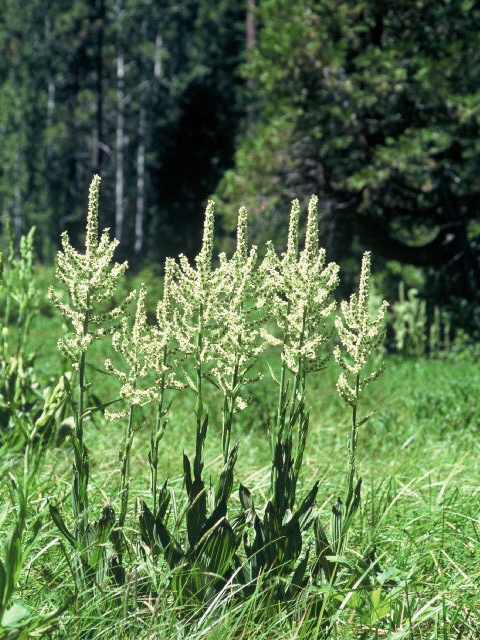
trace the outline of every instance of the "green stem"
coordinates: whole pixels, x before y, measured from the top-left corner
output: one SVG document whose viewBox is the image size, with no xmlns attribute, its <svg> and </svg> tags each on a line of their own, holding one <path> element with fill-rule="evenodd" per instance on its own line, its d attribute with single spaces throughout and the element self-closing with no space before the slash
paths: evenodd
<svg viewBox="0 0 480 640">
<path fill-rule="evenodd" d="M 134 406 L 130 405 L 128 421 L 125 436 L 124 448 L 121 471 L 121 505 L 118 526 L 121 530 L 125 522 L 128 507 L 129 487 L 129 461 L 131 448 L 133 441 L 133 424 Z"/>
<path fill-rule="evenodd" d="M 18 304 L 19 308 L 19 315 L 17 325 L 17 338 L 16 357 L 18 358 L 21 352 L 23 352 L 25 346 L 30 324 L 31 323 L 32 313 L 29 309 L 31 297 L 28 289 L 29 285 L 24 284 L 21 298 Z M 29 271 L 30 275 L 33 279 L 33 275 L 30 268 Z"/>
<path fill-rule="evenodd" d="M 305 377 L 303 357 L 302 357 L 300 352 L 303 347 L 306 325 L 306 308 L 303 313 L 302 322 L 302 326 L 300 334 L 298 346 L 297 369 L 297 373 L 295 374 L 292 392 L 292 399 L 290 409 L 289 429 L 292 430 L 294 426 L 293 422 L 297 405 L 297 396 L 300 395 L 300 415 L 297 416 L 297 422 L 300 427 L 303 416 L 303 404 L 305 389 Z"/>
<path fill-rule="evenodd" d="M 198 323 L 197 342 L 197 349 L 198 355 L 196 373 L 197 403 L 195 410 L 196 416 L 197 426 L 200 431 L 201 427 L 203 414 L 202 387 L 202 370 L 201 353 L 203 346 L 203 304 L 200 304 Z"/>
<path fill-rule="evenodd" d="M 281 437 L 285 427 L 285 415 L 286 393 L 285 385 L 286 383 L 286 373 L 287 369 L 284 357 L 282 361 L 277 409 L 277 413 L 275 429 L 272 433 L 271 440 L 271 453 L 272 457 L 271 474 L 271 490 L 274 495 L 278 475 L 275 463 L 276 443 Z M 284 346 L 287 338 L 285 334 L 284 339 Z"/>
<path fill-rule="evenodd" d="M 296 450 L 293 462 L 293 475 L 291 479 L 291 486 L 290 495 L 288 496 L 290 509 L 293 509 L 295 500 L 297 483 L 303 458 L 303 454 L 306 442 L 306 438 L 308 425 L 308 420 L 305 415 L 305 397 L 306 377 L 304 363 L 304 359 L 301 354 L 301 350 L 305 339 L 306 323 L 306 308 L 303 313 L 302 322 L 302 326 L 299 339 L 297 363 L 297 371 L 294 378 L 290 411 L 289 426 L 289 436 L 293 439 L 293 431 L 296 421 L 297 427 L 297 435 Z"/>
<path fill-rule="evenodd" d="M 272 434 L 272 457 L 275 452 L 275 444 L 278 437 L 283 432 L 285 424 L 285 414 L 284 410 L 286 401 L 286 391 L 285 387 L 287 366 L 286 365 L 285 358 L 282 358 L 282 364 L 281 368 L 279 392 L 277 407 L 277 416 L 275 434 Z M 282 355 L 285 350 L 285 346 L 288 338 L 288 332 L 285 330 L 283 337 L 283 342 Z M 286 316 L 288 318 L 290 311 L 291 305 L 289 300 L 287 307 Z M 273 487 L 273 476 L 272 478 L 272 489 Z"/>
<path fill-rule="evenodd" d="M 162 372 L 160 383 L 160 393 L 154 430 L 151 435 L 150 461 L 151 471 L 151 488 L 153 496 L 153 513 L 156 514 L 157 504 L 158 469 L 158 449 L 159 443 L 163 434 L 165 423 L 162 424 L 162 418 L 165 387 L 165 373 Z M 163 365 L 166 366 L 167 358 L 167 347 L 165 344 L 163 355 Z"/>
<path fill-rule="evenodd" d="M 7 292 L 6 300 L 4 312 L 3 327 L 8 328 L 10 321 L 11 305 L 11 301 L 12 297 L 11 290 L 13 285 L 10 273 L 7 281 L 6 277 L 4 280 Z M 3 336 L 3 342 L 6 343 L 6 338 L 7 337 Z M 12 268 L 11 262 L 9 267 Z"/>
<path fill-rule="evenodd" d="M 151 488 L 153 500 L 153 514 L 156 515 L 157 501 L 158 468 L 158 452 L 157 435 L 160 429 L 161 413 L 161 401 L 158 407 L 154 430 L 151 435 L 150 455 L 151 477 Z"/>
<path fill-rule="evenodd" d="M 79 541 L 83 541 L 88 525 L 88 461 L 87 452 L 83 440 L 83 423 L 85 383 L 85 374 L 86 352 L 81 350 L 79 364 L 79 378 L 77 408 L 77 414 L 75 418 L 74 451 L 75 456 L 74 475 L 74 484 L 72 489 L 74 505 L 78 521 L 77 529 Z M 87 310 L 84 317 L 83 328 L 84 335 L 87 334 L 89 322 L 89 307 L 90 297 L 88 294 L 87 299 Z"/>
<path fill-rule="evenodd" d="M 235 398 L 234 391 L 238 383 L 239 365 L 239 353 L 237 350 L 235 363 L 231 383 L 231 393 L 225 398 L 222 424 L 222 444 L 224 463 L 226 464 L 228 458 L 230 445 L 231 433 L 235 403 Z"/>
<path fill-rule="evenodd" d="M 277 407 L 277 420 L 276 431 L 283 431 L 284 424 L 283 413 L 283 409 L 285 404 L 286 396 L 285 386 L 286 372 L 287 368 L 284 358 L 282 362 L 279 393 Z"/>
<path fill-rule="evenodd" d="M 79 365 L 79 391 L 77 407 L 77 418 L 75 422 L 76 431 L 75 435 L 81 447 L 83 447 L 83 420 L 84 402 L 85 380 L 86 351 L 81 351 Z M 89 323 L 89 316 L 90 296 L 88 293 L 86 302 L 87 310 L 85 313 L 83 324 L 83 335 L 86 336 L 88 331 Z"/>
<path fill-rule="evenodd" d="M 79 367 L 79 391 L 77 403 L 77 418 L 75 422 L 75 436 L 81 448 L 83 445 L 83 422 L 84 400 L 85 372 L 86 351 L 82 351 L 80 356 Z"/>
<path fill-rule="evenodd" d="M 22 339 L 25 323 L 24 313 L 21 307 L 21 303 L 19 304 L 19 308 L 20 306 L 17 328 L 17 334 L 16 355 L 17 360 L 19 358 L 20 354 L 23 350 L 22 347 L 24 342 Z"/>
<path fill-rule="evenodd" d="M 356 474 L 355 455 L 358 428 L 357 421 L 357 407 L 359 396 L 360 374 L 357 374 L 355 384 L 355 403 L 352 408 L 352 423 L 349 447 L 349 470 L 347 486 L 347 491 L 346 510 L 348 512 L 353 495 L 355 474 Z"/>
</svg>

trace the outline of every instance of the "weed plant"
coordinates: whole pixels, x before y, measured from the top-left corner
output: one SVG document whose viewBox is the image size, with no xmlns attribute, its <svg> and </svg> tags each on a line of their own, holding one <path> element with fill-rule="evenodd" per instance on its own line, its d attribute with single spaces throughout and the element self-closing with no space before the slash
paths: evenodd
<svg viewBox="0 0 480 640">
<path fill-rule="evenodd" d="M 8 249 L 7 257 L 0 256 L 0 300 L 2 304 L 3 315 L 1 319 L 0 348 L 0 446 L 6 452 L 20 449 L 26 446 L 29 436 L 29 426 L 37 421 L 36 438 L 44 436 L 47 440 L 53 429 L 53 416 L 44 410 L 45 403 L 56 406 L 55 420 L 59 423 L 63 421 L 65 404 L 61 390 L 66 385 L 66 379 L 57 374 L 41 379 L 36 366 L 38 350 L 30 349 L 30 335 L 32 322 L 38 312 L 41 295 L 34 276 L 34 252 L 33 248 L 35 227 L 25 236 L 21 237 L 19 251 L 15 250 L 13 229 L 7 223 Z M 62 430 L 58 429 L 59 437 Z"/>
<path fill-rule="evenodd" d="M 480 377 L 470 368 L 467 387 L 456 382 L 465 374 L 465 362 L 447 377 L 442 362 L 394 362 L 393 371 L 380 380 L 385 303 L 369 302 L 370 254 L 364 254 L 357 292 L 336 311 L 333 297 L 339 271 L 318 245 L 316 198 L 310 201 L 304 247 L 298 247 L 299 204 L 293 202 L 286 251 L 279 257 L 270 245 L 262 261 L 248 244 L 246 210 L 239 211 L 235 254 L 214 257 L 214 203 L 207 206 L 201 252 L 191 264 L 183 255 L 165 264 L 163 289 L 153 322 L 147 310 L 156 308 L 144 284 L 129 294 L 122 275 L 126 267 L 112 262 L 116 243 L 98 232 L 99 177 L 95 178 L 90 189 L 85 253 L 74 251 L 65 235 L 56 270 L 60 283 L 49 293 L 69 329 L 59 338 L 65 364 L 56 366 L 64 375 L 42 395 L 41 411 L 20 416 L 11 406 L 12 431 L 23 433 L 23 450 L 6 441 L 0 496 L 10 507 L 5 510 L 4 595 L 0 637 L 26 637 L 37 632 L 53 638 L 374 638 L 476 638 L 479 630 L 478 569 L 478 413 L 472 400 Z M 68 444 L 54 436 L 68 425 Z M 438 384 L 429 390 L 425 382 L 433 377 Z"/>
</svg>

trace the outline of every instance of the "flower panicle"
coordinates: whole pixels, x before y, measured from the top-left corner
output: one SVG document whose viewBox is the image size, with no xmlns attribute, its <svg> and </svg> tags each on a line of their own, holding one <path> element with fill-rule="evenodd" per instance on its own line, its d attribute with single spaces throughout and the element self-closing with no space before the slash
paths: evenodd
<svg viewBox="0 0 480 640">
<path fill-rule="evenodd" d="M 368 312 L 368 304 L 370 284 L 371 264 L 371 251 L 366 251 L 363 256 L 360 276 L 358 298 L 358 312 L 362 314 L 362 316 L 367 316 Z"/>
<path fill-rule="evenodd" d="M 118 330 L 112 335 L 112 346 L 123 359 L 127 366 L 122 369 L 115 368 L 109 359 L 105 361 L 105 369 L 118 378 L 121 384 L 120 396 L 124 402 L 131 406 L 144 405 L 153 402 L 159 402 L 165 390 L 182 388 L 182 384 L 177 378 L 175 371 L 176 367 L 181 363 L 181 358 L 175 357 L 173 346 L 175 337 L 173 333 L 173 322 L 163 322 L 165 308 L 165 304 L 159 303 L 157 310 L 157 322 L 154 326 L 147 323 L 146 303 L 147 291 L 145 286 L 142 282 L 137 295 L 136 311 L 132 322 L 124 315 Z M 169 295 L 167 282 L 167 290 L 164 288 L 164 298 Z"/>
<path fill-rule="evenodd" d="M 300 205 L 298 199 L 293 199 L 290 215 L 287 245 L 287 251 L 286 253 L 287 259 L 296 261 L 298 257 L 298 229 L 300 210 Z"/>
<path fill-rule="evenodd" d="M 210 200 L 209 199 L 205 213 L 203 237 L 201 251 L 196 257 L 197 269 L 203 274 L 208 274 L 211 270 L 211 265 L 213 250 L 214 224 L 214 209 L 215 205 L 214 201 Z"/>
<path fill-rule="evenodd" d="M 240 207 L 237 220 L 237 240 L 235 256 L 236 261 L 240 266 L 246 262 L 248 254 L 248 235 L 247 224 L 248 216 L 246 207 Z"/>
<path fill-rule="evenodd" d="M 89 190 L 87 219 L 86 242 L 86 256 L 92 256 L 98 251 L 98 216 L 99 192 L 101 179 L 99 175 L 95 174 L 91 182 Z"/>
<path fill-rule="evenodd" d="M 342 370 L 338 379 L 337 388 L 339 394 L 349 405 L 354 406 L 358 405 L 359 397 L 364 388 L 380 376 L 384 368 L 384 362 L 369 374 L 361 375 L 372 355 L 382 346 L 385 334 L 385 328 L 383 322 L 388 305 L 387 301 L 383 301 L 377 311 L 372 316 L 369 311 L 369 297 L 371 266 L 371 255 L 368 251 L 363 254 L 358 292 L 352 294 L 348 302 L 342 301 L 341 306 L 342 317 L 338 315 L 335 320 L 335 325 L 343 351 L 337 345 L 334 350 L 334 359 Z M 353 378 L 354 382 L 350 383 L 348 378 Z"/>
<path fill-rule="evenodd" d="M 247 232 L 248 224 L 247 210 L 243 207 L 238 211 L 236 249 L 230 260 L 224 254 L 220 254 L 218 267 L 211 272 L 208 282 L 208 290 L 202 298 L 203 303 L 202 308 L 205 319 L 208 310 L 208 335 L 203 336 L 204 351 L 201 355 L 201 363 L 206 362 L 205 345 L 207 341 L 211 357 L 209 364 L 209 377 L 232 398 L 238 394 L 240 387 L 251 383 L 254 378 L 247 374 L 266 346 L 265 334 L 259 329 L 271 313 L 270 296 L 270 288 L 264 281 L 258 265 L 257 247 L 253 245 L 249 249 Z M 258 305 L 258 298 L 262 298 L 262 302 Z"/>
<path fill-rule="evenodd" d="M 260 270 L 271 291 L 273 312 L 277 325 L 284 336 L 283 362 L 296 375 L 302 367 L 304 371 L 321 369 L 325 363 L 325 344 L 331 337 L 329 318 L 336 308 L 333 294 L 339 282 L 339 266 L 334 262 L 326 264 L 326 251 L 318 245 L 317 196 L 312 196 L 309 203 L 307 221 L 307 228 L 303 250 L 299 254 L 298 247 L 298 226 L 300 209 L 298 199 L 292 202 L 287 248 L 280 260 L 272 245 L 268 243 L 266 254 Z"/>
<path fill-rule="evenodd" d="M 131 300 L 131 295 L 121 304 L 105 311 L 101 310 L 101 306 L 109 306 L 119 281 L 128 266 L 127 262 L 119 263 L 112 263 L 113 255 L 118 244 L 117 240 L 110 240 L 107 229 L 98 240 L 98 216 L 100 177 L 96 174 L 91 183 L 89 193 L 86 230 L 85 253 L 83 254 L 73 248 L 66 232 L 62 233 L 62 250 L 57 253 L 56 278 L 68 289 L 69 301 L 64 301 L 64 297 L 50 288 L 48 297 L 73 327 L 73 334 L 62 340 L 60 344 L 63 353 L 75 365 L 91 343 L 112 329 L 112 325 L 116 323 Z"/>
<path fill-rule="evenodd" d="M 318 208 L 317 210 L 318 198 L 316 195 L 312 195 L 309 202 L 308 209 L 307 226 L 305 240 L 305 246 L 304 250 L 308 261 L 314 261 L 318 254 L 319 249 L 318 242 Z"/>
</svg>

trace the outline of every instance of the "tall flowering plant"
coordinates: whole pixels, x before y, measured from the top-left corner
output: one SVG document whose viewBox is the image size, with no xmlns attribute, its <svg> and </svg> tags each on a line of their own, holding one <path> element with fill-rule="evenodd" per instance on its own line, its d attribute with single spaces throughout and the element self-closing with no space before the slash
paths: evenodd
<svg viewBox="0 0 480 640">
<path fill-rule="evenodd" d="M 298 245 L 299 203 L 295 200 L 292 205 L 286 253 L 279 258 L 270 244 L 260 272 L 265 291 L 262 296 L 268 295 L 272 314 L 282 337 L 269 339 L 281 348 L 281 372 L 277 380 L 279 389 L 276 423 L 272 435 L 273 457 L 271 471 L 272 498 L 267 503 L 263 516 L 256 511 L 251 493 L 241 484 L 239 493 L 240 501 L 244 509 L 244 516 L 251 525 L 250 530 L 244 537 L 244 547 L 247 560 L 240 575 L 247 591 L 253 589 L 262 576 L 267 582 L 267 596 L 275 601 L 294 598 L 307 582 L 308 551 L 298 563 L 303 547 L 303 534 L 312 524 L 312 515 L 319 484 L 315 484 L 296 506 L 296 491 L 309 425 L 309 415 L 305 405 L 305 390 L 308 373 L 323 368 L 327 358 L 325 347 L 332 335 L 333 320 L 329 325 L 329 320 L 335 309 L 333 293 L 338 283 L 338 266 L 334 263 L 326 263 L 325 251 L 318 245 L 317 200 L 314 196 L 309 204 L 304 248 L 300 252 Z"/>
<path fill-rule="evenodd" d="M 237 240 L 235 253 L 229 261 L 224 254 L 220 254 L 219 277 L 221 284 L 219 291 L 220 302 L 217 311 L 217 319 L 221 331 L 213 351 L 215 362 L 208 379 L 223 393 L 224 398 L 222 416 L 222 445 L 224 460 L 228 458 L 233 417 L 235 413 L 244 409 L 247 404 L 241 392 L 246 386 L 260 380 L 262 372 L 253 373 L 252 370 L 270 340 L 264 326 L 271 313 L 271 300 L 270 289 L 262 279 L 257 264 L 257 246 L 248 247 L 247 212 L 243 206 L 239 211 L 237 225 Z"/>
<path fill-rule="evenodd" d="M 358 407 L 362 394 L 366 387 L 380 376 L 384 369 L 383 363 L 377 368 L 369 368 L 370 362 L 382 347 L 385 334 L 384 319 L 388 305 L 384 300 L 375 313 L 371 313 L 369 302 L 371 263 L 371 252 L 365 252 L 363 256 L 358 291 L 352 294 L 349 301 L 341 302 L 341 314 L 335 318 L 335 325 L 340 343 L 334 347 L 334 357 L 341 370 L 337 384 L 337 390 L 342 399 L 351 407 L 352 415 L 350 434 L 347 441 L 347 458 L 346 491 L 344 502 L 339 497 L 332 509 L 330 542 L 318 517 L 315 523 L 315 528 L 317 551 L 317 571 L 322 568 L 328 580 L 333 581 L 339 566 L 338 558 L 344 549 L 348 532 L 360 503 L 361 478 L 356 479 L 356 447 L 359 428 L 367 422 L 371 415 L 358 419 Z M 332 561 L 332 557 L 336 557 L 338 561 Z"/>
<path fill-rule="evenodd" d="M 223 583 L 223 576 L 230 570 L 232 559 L 239 542 L 227 517 L 227 505 L 233 485 L 233 470 L 237 457 L 238 443 L 230 449 L 230 432 L 233 413 L 238 406 L 240 387 L 245 375 L 245 355 L 251 336 L 247 338 L 242 316 L 234 315 L 241 308 L 246 295 L 247 282 L 242 289 L 244 247 L 242 243 L 240 255 L 231 262 L 222 255 L 219 267 L 214 267 L 212 259 L 213 247 L 214 211 L 213 202 L 209 202 L 206 210 L 202 247 L 193 265 L 182 254 L 177 261 L 167 259 L 165 271 L 166 281 L 163 303 L 157 311 L 163 323 L 171 327 L 170 351 L 177 359 L 177 370 L 182 363 L 184 381 L 195 393 L 196 444 L 193 465 L 187 455 L 183 455 L 184 479 L 187 492 L 186 521 L 186 538 L 179 539 L 177 533 L 169 531 L 167 511 L 169 500 L 165 485 L 161 488 L 157 510 L 152 512 L 145 502 L 141 502 L 140 527 L 143 541 L 152 551 L 153 557 L 160 549 L 164 554 L 172 570 L 172 585 L 178 597 L 184 601 L 203 602 L 214 595 Z M 208 412 L 204 405 L 203 383 L 206 379 L 224 392 L 223 421 L 223 443 L 224 465 L 218 481 L 211 513 L 208 513 L 207 492 L 203 476 L 203 453 L 208 424 Z M 237 344 L 233 356 L 226 351 L 235 338 L 241 339 L 245 335 L 244 345 Z M 254 257 L 253 252 L 246 268 L 251 270 Z M 229 299 L 229 308 L 232 314 L 226 312 L 225 303 Z"/>
<path fill-rule="evenodd" d="M 110 305 L 119 279 L 127 268 L 127 263 L 112 263 L 113 254 L 118 244 L 118 240 L 110 240 L 108 229 L 98 238 L 98 210 L 100 177 L 96 174 L 91 183 L 89 193 L 86 231 L 85 252 L 81 253 L 73 248 L 65 231 L 62 236 L 62 251 L 58 251 L 56 277 L 66 287 L 68 294 L 67 301 L 51 287 L 49 291 L 49 298 L 71 326 L 71 332 L 59 340 L 58 346 L 78 374 L 76 408 L 74 405 L 74 421 L 75 427 L 72 437 L 74 456 L 72 492 L 72 501 L 75 523 L 73 535 L 69 532 L 56 506 L 50 505 L 51 515 L 60 530 L 79 553 L 81 562 L 80 573 L 82 580 L 88 582 L 94 579 L 99 565 L 104 564 L 104 550 L 100 548 L 107 538 L 115 520 L 112 507 L 106 507 L 98 523 L 94 526 L 89 522 L 88 503 L 89 463 L 87 450 L 84 441 L 84 422 L 88 414 L 84 407 L 87 388 L 86 373 L 86 357 L 89 347 L 97 340 L 113 329 L 136 292 L 129 295 L 121 306 Z"/>
<path fill-rule="evenodd" d="M 272 484 L 275 505 L 281 512 L 286 508 L 292 509 L 295 501 L 296 487 L 306 441 L 309 417 L 305 409 L 305 393 L 307 373 L 322 369 L 329 356 L 325 348 L 333 333 L 333 327 L 329 325 L 329 319 L 337 307 L 332 295 L 338 284 L 339 267 L 334 263 L 326 263 L 326 251 L 318 245 L 317 197 L 313 196 L 309 203 L 304 247 L 300 252 L 298 245 L 298 230 L 300 209 L 298 199 L 292 203 L 286 252 L 279 258 L 270 244 L 262 268 L 273 292 L 273 314 L 282 337 L 277 343 L 281 346 L 282 363 L 280 376 L 276 426 L 273 435 L 274 464 L 272 470 Z M 292 457 L 292 445 L 295 427 L 297 431 L 296 453 Z"/>
<path fill-rule="evenodd" d="M 152 426 L 150 437 L 149 463 L 151 472 L 151 488 L 154 512 L 157 508 L 158 448 L 167 423 L 166 417 L 165 396 L 167 390 L 185 388 L 175 372 L 183 360 L 175 350 L 170 297 L 171 277 L 171 270 L 167 268 L 165 274 L 163 295 L 157 306 L 155 325 L 148 325 L 145 303 L 147 292 L 143 283 L 138 294 L 136 312 L 132 323 L 127 316 L 123 317 L 119 329 L 112 334 L 112 345 L 126 365 L 122 368 L 115 367 L 108 358 L 104 367 L 121 381 L 120 396 L 129 409 L 113 413 L 106 411 L 106 417 L 112 420 L 127 417 L 124 448 L 122 453 L 121 474 L 121 508 L 118 525 L 122 527 L 126 516 L 128 500 L 128 474 L 129 456 L 134 434 L 134 413 L 136 408 L 154 402 L 157 406 L 156 419 Z"/>
<path fill-rule="evenodd" d="M 353 293 L 349 300 L 341 303 L 342 316 L 337 316 L 335 324 L 343 350 L 338 344 L 334 350 L 334 358 L 341 369 L 336 388 L 342 399 L 352 408 L 352 423 L 348 446 L 348 465 L 347 490 L 345 506 L 347 520 L 351 516 L 356 500 L 355 495 L 361 488 L 357 482 L 358 490 L 353 489 L 356 472 L 356 462 L 355 457 L 358 429 L 369 419 L 370 414 L 358 421 L 357 411 L 361 396 L 366 386 L 378 378 L 384 370 L 384 363 L 366 374 L 369 360 L 382 347 L 385 336 L 385 327 L 383 322 L 388 305 L 386 301 L 382 302 L 376 313 L 371 315 L 369 308 L 369 296 L 371 265 L 371 253 L 367 251 L 363 255 L 358 293 Z"/>
<path fill-rule="evenodd" d="M 203 381 L 212 364 L 212 347 L 218 340 L 219 326 L 217 320 L 220 283 L 217 270 L 212 265 L 214 222 L 214 203 L 210 200 L 206 208 L 201 252 L 195 257 L 195 265 L 191 265 L 182 253 L 177 261 L 170 259 L 166 261 L 166 273 L 170 274 L 169 291 L 169 308 L 170 320 L 174 329 L 173 337 L 179 351 L 193 362 L 195 374 L 193 378 L 184 370 L 185 380 L 196 394 L 197 400 L 195 410 L 197 427 L 201 428 L 206 415 L 203 400 Z"/>
</svg>

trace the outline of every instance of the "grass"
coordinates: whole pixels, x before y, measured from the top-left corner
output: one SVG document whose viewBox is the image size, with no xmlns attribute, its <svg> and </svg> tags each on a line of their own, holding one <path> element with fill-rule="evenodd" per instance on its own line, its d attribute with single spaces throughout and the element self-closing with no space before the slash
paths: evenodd
<svg viewBox="0 0 480 640">
<path fill-rule="evenodd" d="M 331 596 L 342 602 L 330 637 L 345 640 L 352 638 L 477 639 L 480 633 L 480 408 L 477 401 L 480 385 L 480 366 L 471 360 L 405 360 L 389 356 L 385 373 L 372 388 L 363 410 L 378 409 L 360 431 L 357 449 L 358 471 L 364 482 L 361 507 L 349 539 L 350 553 L 362 555 L 374 547 L 384 585 L 376 611 L 360 607 L 352 590 Z M 50 638 L 163 638 L 226 638 L 290 639 L 315 637 L 315 631 L 302 622 L 302 614 L 308 606 L 308 593 L 304 606 L 290 612 L 287 607 L 265 620 L 260 615 L 261 580 L 253 597 L 232 607 L 221 606 L 214 617 L 199 614 L 190 626 L 175 615 L 177 605 L 170 595 L 159 601 L 143 592 L 143 575 L 165 581 L 165 573 L 157 572 L 146 563 L 128 576 L 126 585 L 116 595 L 106 592 L 93 599 L 83 599 L 77 610 L 70 607 L 50 633 Z M 326 528 L 334 500 L 344 491 L 345 447 L 350 419 L 335 391 L 336 365 L 331 365 L 311 382 L 306 403 L 311 405 L 311 423 L 298 495 L 302 496 L 317 478 L 321 480 L 317 502 Z M 14 600 L 25 604 L 34 611 L 49 611 L 62 605 L 74 592 L 67 548 L 62 549 L 57 532 L 47 515 L 21 578 Z M 266 423 L 274 410 L 277 390 L 267 378 L 234 427 L 231 439 L 242 442 L 234 478 L 254 489 L 254 497 L 266 495 L 269 485 L 270 450 Z M 106 422 L 100 415 L 86 425 L 85 441 L 91 455 L 92 513 L 98 513 L 107 500 L 115 501 L 119 484 L 118 453 L 122 443 L 123 424 Z M 176 395 L 160 451 L 160 480 L 168 478 L 181 506 L 183 498 L 181 453 L 193 454 L 195 422 L 193 411 L 195 399 L 188 394 Z M 62 446 L 48 449 L 32 489 L 28 527 L 37 512 L 46 512 L 47 499 L 56 499 L 62 507 L 70 492 L 72 452 L 67 441 Z M 131 509 L 126 523 L 132 545 L 136 545 L 134 510 L 135 498 L 146 496 L 149 484 L 146 460 L 149 444 L 149 424 L 153 417 L 146 411 L 133 444 L 131 466 Z M 36 318 L 32 335 L 42 351 L 38 361 L 39 377 L 45 380 L 62 365 L 55 344 L 62 327 L 56 318 Z M 216 396 L 211 391 L 207 397 L 211 412 L 210 436 L 205 450 L 206 472 L 214 477 L 222 467 L 220 411 L 215 411 Z M 110 377 L 97 375 L 100 399 L 108 399 L 114 391 Z M 2 459 L 2 466 L 18 472 L 21 464 L 19 456 Z M 5 482 L 0 487 L 1 504 L 10 503 Z M 0 534 L 8 531 L 8 517 Z"/>
<path fill-rule="evenodd" d="M 77 374 L 64 365 L 56 345 L 66 329 L 40 298 L 47 287 L 34 282 L 32 231 L 22 245 L 19 260 L 15 261 L 12 240 L 2 296 L 7 300 L 1 346 L 5 364 L 0 385 L 2 439 L 0 465 L 0 534 L 5 541 L 0 559 L 0 637 L 11 640 L 44 635 L 57 639 L 184 638 L 336 638 L 477 638 L 479 630 L 478 412 L 474 399 L 479 386 L 477 366 L 471 356 L 441 361 L 388 359 L 387 373 L 359 399 L 369 372 L 380 370 L 375 351 L 383 339 L 384 302 L 376 313 L 367 308 L 371 254 L 363 256 L 358 295 L 341 305 L 343 320 L 337 314 L 335 324 L 343 352 L 333 349 L 337 364 L 305 377 L 322 366 L 323 344 L 334 307 L 332 293 L 338 281 L 338 266 L 327 264 L 317 242 L 316 199 L 310 201 L 304 250 L 297 249 L 299 205 L 293 202 L 286 252 L 281 260 L 271 251 L 256 272 L 254 248 L 248 252 L 246 210 L 240 209 L 235 256 L 213 268 L 213 202 L 207 206 L 202 249 L 193 269 L 183 260 L 166 262 L 163 298 L 158 306 L 158 327 L 148 327 L 143 288 L 138 295 L 133 329 L 111 298 L 123 267 L 110 265 L 115 242 L 97 236 L 98 175 L 90 188 L 85 255 L 72 251 L 65 237 L 56 275 L 70 290 L 70 307 L 51 290 L 48 296 L 73 325 L 74 334 L 59 343 Z M 128 421 L 107 422 L 102 412 L 120 394 L 129 405 Z M 273 319 L 283 338 L 280 349 L 258 345 L 260 325 L 274 331 Z M 88 340 L 105 332 L 119 312 L 122 318 L 121 332 L 113 336 L 114 355 L 107 340 Z M 243 399 L 245 380 L 261 366 L 267 375 Z M 190 384 L 180 392 L 168 392 L 177 374 Z M 165 415 L 169 421 L 157 457 L 155 439 L 163 433 Z M 128 374 L 118 371 L 122 357 L 127 361 Z M 346 410 L 334 387 L 338 390 L 353 408 Z M 37 434 L 54 432 L 46 445 Z M 271 380 L 267 368 L 279 375 L 281 382 Z M 30 350 L 39 351 L 32 369 Z M 357 472 L 364 479 L 361 499 Z M 245 409 L 235 414 L 237 400 Z"/>
</svg>

